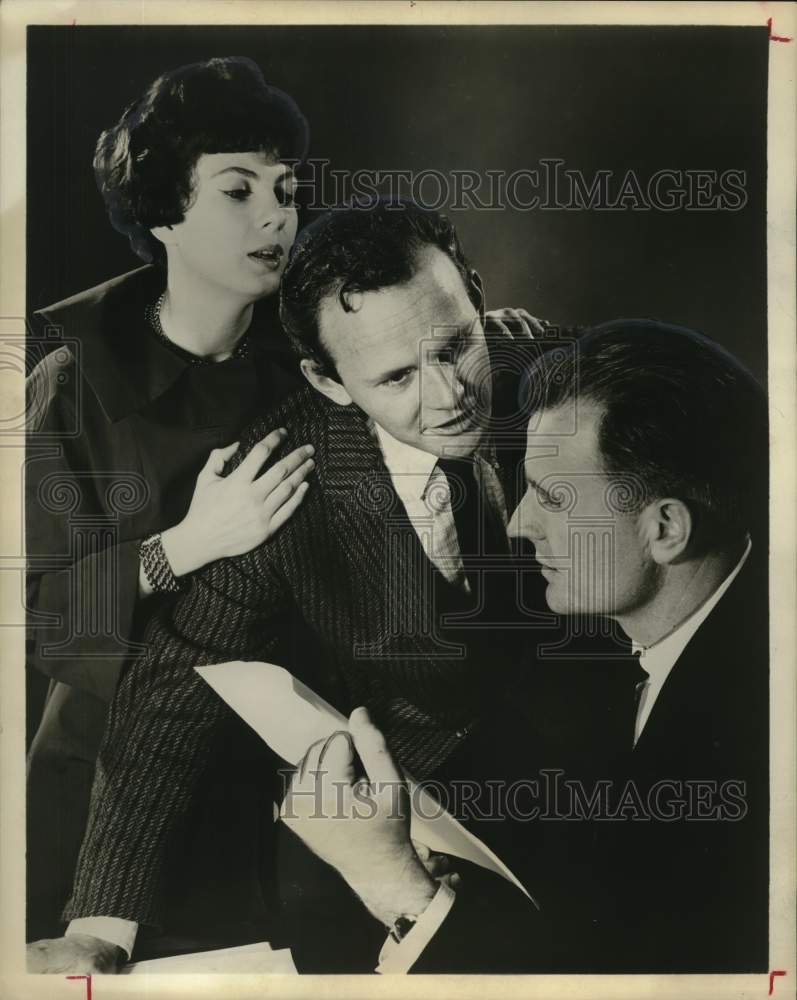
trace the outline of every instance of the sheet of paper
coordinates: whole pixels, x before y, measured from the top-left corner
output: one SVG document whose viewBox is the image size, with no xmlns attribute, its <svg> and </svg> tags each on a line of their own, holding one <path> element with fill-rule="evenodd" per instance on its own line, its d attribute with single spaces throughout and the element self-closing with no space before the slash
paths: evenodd
<svg viewBox="0 0 797 1000">
<path fill-rule="evenodd" d="M 122 975 L 142 975 L 218 973 L 233 974 L 298 974 L 289 949 L 272 950 L 267 942 L 131 963 L 121 970 Z"/>
<path fill-rule="evenodd" d="M 291 764 L 297 764 L 312 743 L 327 738 L 333 731 L 349 729 L 347 719 L 284 668 L 270 663 L 236 661 L 216 665 L 197 667 L 197 671 L 216 692 L 278 755 Z M 433 851 L 459 857 L 499 874 L 514 884 L 534 902 L 529 892 L 502 861 L 480 840 L 462 826 L 453 816 L 442 810 L 430 795 L 407 775 L 412 792 L 413 810 L 410 835 Z"/>
</svg>

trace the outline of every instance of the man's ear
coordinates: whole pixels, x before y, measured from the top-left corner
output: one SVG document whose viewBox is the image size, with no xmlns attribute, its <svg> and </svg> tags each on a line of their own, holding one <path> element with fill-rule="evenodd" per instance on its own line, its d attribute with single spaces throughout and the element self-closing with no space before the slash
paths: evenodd
<svg viewBox="0 0 797 1000">
<path fill-rule="evenodd" d="M 331 377 L 320 373 L 316 363 L 309 359 L 301 359 L 300 368 L 304 376 L 314 389 L 326 396 L 338 405 L 344 406 L 351 405 L 353 401 L 342 384 Z"/>
<path fill-rule="evenodd" d="M 467 290 L 469 298 L 477 312 L 482 323 L 484 323 L 485 317 L 485 302 L 484 285 L 480 275 L 476 269 L 471 268 L 468 273 Z"/>
<path fill-rule="evenodd" d="M 173 243 L 175 238 L 173 228 L 172 226 L 160 226 L 149 229 L 151 235 L 165 246 L 168 246 Z"/>
<path fill-rule="evenodd" d="M 687 504 L 680 500 L 672 498 L 665 498 L 653 502 L 644 513 L 651 557 L 660 565 L 672 564 L 681 560 L 692 539 L 694 525 L 692 515 Z"/>
</svg>

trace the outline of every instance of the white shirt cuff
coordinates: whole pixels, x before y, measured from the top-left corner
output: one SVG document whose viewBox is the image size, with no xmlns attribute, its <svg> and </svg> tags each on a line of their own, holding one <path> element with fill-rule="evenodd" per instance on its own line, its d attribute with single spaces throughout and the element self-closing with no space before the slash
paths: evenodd
<svg viewBox="0 0 797 1000">
<path fill-rule="evenodd" d="M 78 933 L 90 935 L 115 945 L 125 951 L 129 960 L 132 955 L 138 929 L 138 923 L 118 918 L 101 916 L 72 919 L 65 932 L 65 936 Z"/>
<path fill-rule="evenodd" d="M 457 895 L 446 883 L 441 881 L 438 890 L 433 898 L 406 936 L 399 943 L 389 935 L 379 955 L 379 963 L 375 971 L 380 974 L 406 974 L 417 960 L 439 929 L 450 910 Z"/>
</svg>

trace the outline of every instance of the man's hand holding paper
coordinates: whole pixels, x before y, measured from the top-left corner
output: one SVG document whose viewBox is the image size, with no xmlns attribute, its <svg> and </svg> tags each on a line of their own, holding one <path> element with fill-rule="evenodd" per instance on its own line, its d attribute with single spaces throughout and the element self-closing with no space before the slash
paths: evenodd
<svg viewBox="0 0 797 1000">
<path fill-rule="evenodd" d="M 381 733 L 372 725 L 366 709 L 360 708 L 351 713 L 349 733 L 339 731 L 312 745 L 300 764 L 282 806 L 281 819 L 317 855 L 337 870 L 365 903 L 372 914 L 390 929 L 401 915 L 420 916 L 437 893 L 438 886 L 419 857 L 410 838 L 410 792 L 390 754 Z M 362 762 L 366 775 L 358 775 L 355 752 Z"/>
</svg>

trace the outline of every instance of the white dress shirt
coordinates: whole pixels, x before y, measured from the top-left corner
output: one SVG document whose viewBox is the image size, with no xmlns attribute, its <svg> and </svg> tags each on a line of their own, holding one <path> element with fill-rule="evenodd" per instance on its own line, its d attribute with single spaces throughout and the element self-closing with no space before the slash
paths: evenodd
<svg viewBox="0 0 797 1000">
<path fill-rule="evenodd" d="M 455 899 L 455 893 L 446 882 L 440 880 L 438 891 L 405 937 L 399 942 L 389 935 L 379 954 L 378 965 L 375 971 L 380 974 L 406 974 L 432 939 L 448 914 Z"/>
<path fill-rule="evenodd" d="M 138 923 L 119 918 L 102 916 L 92 916 L 90 917 L 76 918 L 70 921 L 65 932 L 65 936 L 76 934 L 84 934 L 93 936 L 118 946 L 124 951 L 129 959 L 132 955 L 138 929 Z"/>
<path fill-rule="evenodd" d="M 454 516 L 451 509 L 449 483 L 445 474 L 438 466 L 436 456 L 397 440 L 376 423 L 374 429 L 394 488 L 402 504 L 427 556 L 448 582 L 469 592 L 469 587 L 460 553 Z M 505 530 L 507 523 L 506 501 L 492 461 L 486 455 L 478 452 L 473 457 L 482 495 L 487 505 L 487 514 Z"/>
<path fill-rule="evenodd" d="M 395 490 L 429 559 L 449 582 L 465 590 L 470 590 L 459 549 L 453 514 L 451 510 L 447 479 L 437 465 L 436 456 L 399 441 L 378 425 L 372 424 Z M 390 937 L 380 957 L 379 971 L 407 971 L 440 925 L 454 898 L 453 891 L 441 882 L 441 888 L 425 912 L 426 920 L 420 920 L 400 945 Z M 67 936 L 77 933 L 88 934 L 117 945 L 131 958 L 139 925 L 135 922 L 113 917 L 91 916 L 71 920 L 65 932 Z M 504 528 L 508 520 L 504 495 L 493 466 L 486 456 L 476 455 L 476 462 L 483 495 L 488 499 L 488 516 L 499 519 Z M 428 923 L 432 929 L 423 942 L 424 926 Z M 417 947 L 417 955 L 410 957 Z"/>
</svg>

